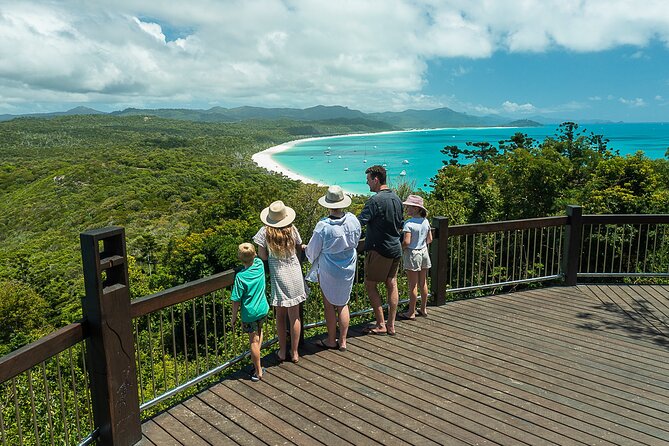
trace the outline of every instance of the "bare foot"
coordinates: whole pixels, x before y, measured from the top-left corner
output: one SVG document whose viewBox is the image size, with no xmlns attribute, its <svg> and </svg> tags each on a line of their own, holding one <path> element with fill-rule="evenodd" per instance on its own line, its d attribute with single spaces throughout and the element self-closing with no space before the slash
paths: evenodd
<svg viewBox="0 0 669 446">
<path fill-rule="evenodd" d="M 383 335 L 387 333 L 387 329 L 384 327 L 380 327 L 377 326 L 373 327 L 367 327 L 362 330 L 365 334 L 379 335 Z"/>
</svg>

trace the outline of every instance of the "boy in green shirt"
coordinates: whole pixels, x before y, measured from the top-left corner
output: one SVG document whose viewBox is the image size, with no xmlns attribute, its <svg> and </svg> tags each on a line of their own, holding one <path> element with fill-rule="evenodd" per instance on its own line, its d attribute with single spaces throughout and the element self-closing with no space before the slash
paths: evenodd
<svg viewBox="0 0 669 446">
<path fill-rule="evenodd" d="M 265 274 L 263 262 L 256 255 L 254 246 L 249 243 L 241 243 L 238 248 L 238 257 L 245 267 L 236 274 L 231 294 L 232 308 L 232 327 L 236 324 L 238 310 L 241 304 L 241 318 L 243 331 L 249 334 L 251 358 L 256 372 L 251 376 L 251 380 L 255 382 L 262 380 L 264 369 L 261 365 L 260 353 L 262 342 L 262 326 L 266 318 L 269 308 L 265 293 Z"/>
</svg>

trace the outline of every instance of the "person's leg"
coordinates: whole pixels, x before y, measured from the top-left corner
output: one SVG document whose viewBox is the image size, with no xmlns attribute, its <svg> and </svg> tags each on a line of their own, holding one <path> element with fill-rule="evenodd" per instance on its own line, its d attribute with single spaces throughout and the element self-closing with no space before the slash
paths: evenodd
<svg viewBox="0 0 669 446">
<path fill-rule="evenodd" d="M 364 265 L 365 271 L 365 288 L 370 300 L 370 305 L 373 310 L 376 321 L 376 326 L 373 332 L 385 332 L 385 320 L 382 306 L 381 297 L 378 290 L 378 285 L 387 275 L 387 266 L 383 264 L 384 258 L 374 251 L 368 251 L 365 255 Z"/>
<path fill-rule="evenodd" d="M 337 343 L 336 336 L 336 331 L 337 319 L 335 309 L 333 305 L 329 303 L 327 299 L 324 294 L 323 298 L 324 308 L 326 323 L 328 334 L 327 342 L 325 344 L 330 347 L 334 347 Z"/>
<path fill-rule="evenodd" d="M 408 283 L 409 293 L 409 304 L 407 312 L 403 316 L 410 319 L 414 319 L 415 317 L 418 289 L 417 285 L 419 281 L 419 271 L 406 270 Z"/>
<path fill-rule="evenodd" d="M 262 371 L 260 355 L 261 338 L 258 332 L 250 332 L 249 335 L 250 351 L 251 359 L 255 369 L 255 374 L 258 378 L 262 378 Z"/>
<path fill-rule="evenodd" d="M 420 289 L 421 297 L 421 311 L 423 315 L 427 315 L 428 288 L 427 283 L 427 279 L 428 269 L 426 268 L 420 270 L 419 274 L 418 285 Z"/>
<path fill-rule="evenodd" d="M 339 308 L 339 319 L 338 317 L 340 335 L 339 339 L 339 343 L 340 349 L 346 349 L 346 345 L 347 333 L 349 328 L 350 322 L 350 317 L 348 304 L 343 306 Z"/>
<path fill-rule="evenodd" d="M 394 334 L 394 324 L 398 305 L 399 297 L 398 293 L 397 280 L 396 276 L 386 279 L 385 283 L 386 285 L 388 297 L 388 319 L 386 323 L 386 329 L 389 334 Z"/>
<path fill-rule="evenodd" d="M 291 348 L 292 362 L 297 363 L 299 360 L 299 356 L 298 349 L 300 337 L 301 325 L 299 305 L 295 305 L 287 308 L 288 315 L 290 326 Z"/>
<path fill-rule="evenodd" d="M 277 334 L 279 346 L 278 356 L 281 361 L 286 359 L 287 350 L 286 319 L 287 311 L 285 307 L 279 307 L 275 307 L 275 311 Z"/>
<path fill-rule="evenodd" d="M 382 306 L 381 297 L 378 290 L 378 282 L 371 281 L 366 279 L 365 282 L 365 287 L 370 300 L 370 304 L 373 310 L 376 321 L 376 328 L 381 331 L 385 331 L 385 320 L 383 311 Z"/>
</svg>

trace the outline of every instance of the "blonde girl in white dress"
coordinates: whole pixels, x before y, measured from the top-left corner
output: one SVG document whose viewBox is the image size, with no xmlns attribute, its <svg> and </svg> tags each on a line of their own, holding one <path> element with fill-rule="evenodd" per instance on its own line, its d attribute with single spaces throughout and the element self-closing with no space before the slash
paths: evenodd
<svg viewBox="0 0 669 446">
<path fill-rule="evenodd" d="M 296 250 L 301 249 L 302 240 L 297 229 L 292 223 L 295 217 L 295 211 L 280 201 L 275 201 L 261 212 L 260 219 L 264 224 L 252 239 L 258 246 L 258 256 L 268 262 L 270 274 L 271 294 L 271 305 L 275 308 L 279 347 L 277 355 L 280 362 L 287 359 L 286 316 L 290 325 L 291 351 L 291 360 L 296 364 L 299 360 L 298 345 L 300 337 L 301 325 L 299 310 L 299 304 L 305 301 L 307 297 L 301 268 Z"/>
</svg>

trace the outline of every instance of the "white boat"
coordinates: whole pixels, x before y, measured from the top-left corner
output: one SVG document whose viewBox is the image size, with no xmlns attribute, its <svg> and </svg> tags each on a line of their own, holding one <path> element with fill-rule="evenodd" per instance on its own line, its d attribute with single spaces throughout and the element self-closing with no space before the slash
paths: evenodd
<svg viewBox="0 0 669 446">
<path fill-rule="evenodd" d="M 400 176 L 404 176 L 406 175 L 406 171 L 404 170 L 402 170 L 399 174 Z"/>
<path fill-rule="evenodd" d="M 365 159 L 364 158 L 363 163 L 367 163 L 367 159 Z"/>
<path fill-rule="evenodd" d="M 349 169 L 350 168 L 346 167 L 345 166 L 344 171 L 348 171 Z"/>
<path fill-rule="evenodd" d="M 406 158 L 405 160 L 403 160 L 402 164 L 409 164 L 409 162 Z"/>
<path fill-rule="evenodd" d="M 342 158 L 341 155 L 338 155 L 337 158 L 340 159 Z"/>
</svg>

